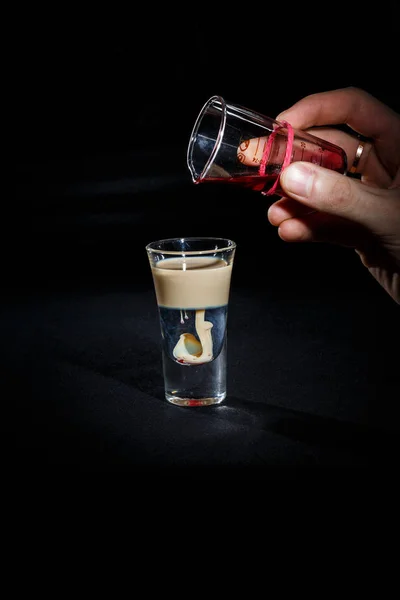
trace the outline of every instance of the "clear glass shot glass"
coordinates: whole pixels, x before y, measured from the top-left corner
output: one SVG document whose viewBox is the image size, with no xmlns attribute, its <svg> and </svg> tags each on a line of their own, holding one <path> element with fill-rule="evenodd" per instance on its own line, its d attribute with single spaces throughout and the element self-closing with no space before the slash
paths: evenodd
<svg viewBox="0 0 400 600">
<path fill-rule="evenodd" d="M 252 189 L 267 194 L 279 178 L 283 166 L 295 161 L 308 161 L 344 174 L 347 172 L 347 155 L 342 148 L 303 131 L 291 128 L 289 155 L 287 155 L 289 137 L 287 124 L 279 122 L 269 117 L 238 105 L 229 104 L 220 96 L 213 96 L 205 104 L 198 115 L 190 137 L 187 152 L 187 164 L 194 183 L 228 183 Z M 274 193 L 279 194 L 283 193 L 278 182 L 274 189 Z"/>
<path fill-rule="evenodd" d="M 227 320 L 231 278 L 236 248 L 235 242 L 226 238 L 198 237 L 160 239 L 150 243 L 146 247 L 154 284 L 160 322 L 163 371 L 165 394 L 166 400 L 174 405 L 195 407 L 220 404 L 227 396 Z"/>
</svg>

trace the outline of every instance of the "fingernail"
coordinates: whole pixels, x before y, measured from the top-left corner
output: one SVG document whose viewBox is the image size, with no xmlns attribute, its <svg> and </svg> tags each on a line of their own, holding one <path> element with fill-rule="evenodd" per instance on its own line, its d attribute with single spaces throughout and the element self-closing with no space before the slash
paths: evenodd
<svg viewBox="0 0 400 600">
<path fill-rule="evenodd" d="M 308 197 L 311 191 L 313 182 L 314 173 L 311 166 L 304 164 L 292 164 L 284 170 L 281 180 L 282 186 L 288 192 L 304 197 Z"/>
</svg>

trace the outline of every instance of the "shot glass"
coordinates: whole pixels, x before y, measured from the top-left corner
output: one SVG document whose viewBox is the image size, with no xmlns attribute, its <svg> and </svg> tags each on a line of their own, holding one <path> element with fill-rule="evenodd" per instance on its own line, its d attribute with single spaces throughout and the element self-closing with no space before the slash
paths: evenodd
<svg viewBox="0 0 400 600">
<path fill-rule="evenodd" d="M 153 279 L 161 329 L 161 344 L 165 397 L 167 401 L 175 405 L 195 407 L 220 404 L 227 396 L 227 323 L 230 288 L 236 245 L 232 240 L 222 238 L 198 237 L 165 239 L 149 243 L 146 248 Z"/>
<path fill-rule="evenodd" d="M 347 155 L 342 148 L 303 131 L 295 129 L 285 122 L 281 123 L 269 117 L 243 107 L 227 103 L 221 96 L 213 96 L 205 104 L 198 115 L 190 137 L 187 152 L 187 163 L 194 183 L 212 182 L 228 183 L 245 187 L 269 195 L 270 191 L 277 194 L 283 193 L 278 183 L 281 170 L 292 162 L 301 160 L 314 163 L 338 172 L 345 174 L 347 170 Z"/>
</svg>

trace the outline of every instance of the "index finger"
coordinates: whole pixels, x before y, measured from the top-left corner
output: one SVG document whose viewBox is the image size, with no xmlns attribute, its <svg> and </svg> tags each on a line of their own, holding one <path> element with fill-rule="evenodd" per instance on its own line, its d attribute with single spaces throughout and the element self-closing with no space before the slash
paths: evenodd
<svg viewBox="0 0 400 600">
<path fill-rule="evenodd" d="M 400 116 L 389 107 L 365 91 L 357 88 L 349 87 L 310 95 L 302 99 L 277 117 L 278 121 L 283 119 L 290 122 L 293 127 L 304 130 L 314 126 L 346 124 L 356 132 L 373 139 L 378 153 L 390 172 L 394 173 L 400 162 Z"/>
</svg>

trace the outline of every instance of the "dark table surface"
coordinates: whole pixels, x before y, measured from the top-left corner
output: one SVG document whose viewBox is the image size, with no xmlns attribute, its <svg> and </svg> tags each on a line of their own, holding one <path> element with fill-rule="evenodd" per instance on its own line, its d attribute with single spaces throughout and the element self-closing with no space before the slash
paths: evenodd
<svg viewBox="0 0 400 600">
<path fill-rule="evenodd" d="M 283 243 L 265 217 L 266 201 L 259 194 L 183 184 L 176 200 L 173 192 L 140 203 L 141 210 L 123 209 L 121 200 L 115 199 L 115 212 L 93 214 L 93 208 L 48 226 L 39 216 L 33 217 L 36 241 L 18 269 L 18 279 L 9 280 L 1 311 L 2 397 L 17 410 L 11 427 L 15 441 L 11 455 L 21 471 L 40 472 L 55 468 L 71 472 L 124 471 L 213 475 L 217 473 L 266 476 L 280 472 L 285 466 L 293 472 L 328 468 L 357 469 L 394 464 L 397 447 L 400 385 L 396 342 L 399 338 L 399 309 L 365 270 L 353 250 L 320 245 L 293 245 Z M 151 277 L 144 246 L 154 238 L 203 233 L 234 238 L 238 245 L 233 274 L 228 321 L 228 396 L 222 406 L 206 408 L 179 408 L 164 401 L 158 315 Z M 205 209 L 195 224 L 186 219 L 185 205 L 189 198 Z M 207 225 L 211 214 L 214 227 Z"/>
</svg>

